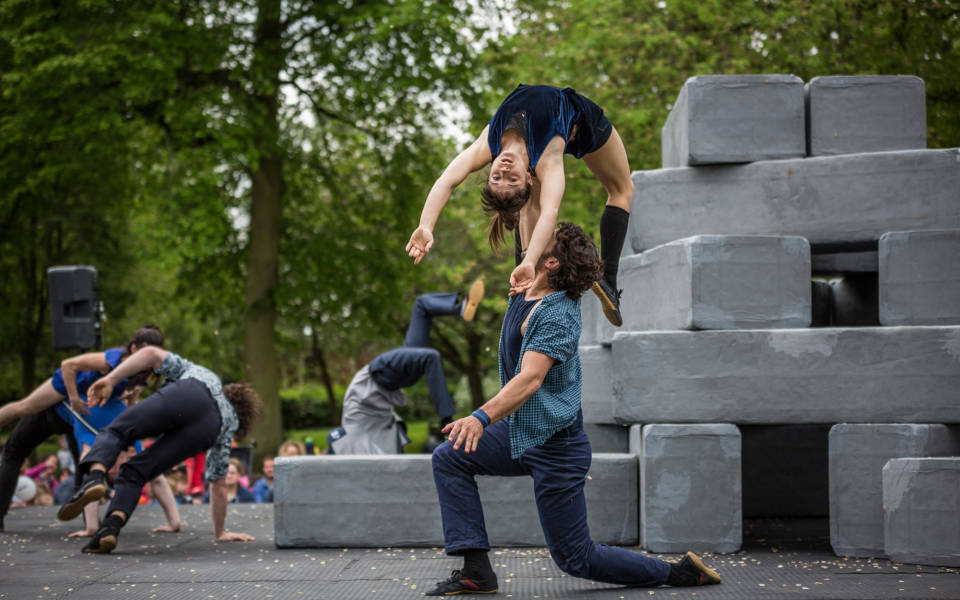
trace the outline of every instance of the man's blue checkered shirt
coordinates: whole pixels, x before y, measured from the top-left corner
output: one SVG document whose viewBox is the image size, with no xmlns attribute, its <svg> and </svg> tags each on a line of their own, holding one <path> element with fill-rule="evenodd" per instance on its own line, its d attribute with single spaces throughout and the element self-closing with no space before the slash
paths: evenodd
<svg viewBox="0 0 960 600">
<path fill-rule="evenodd" d="M 531 314 L 525 331 L 515 372 L 507 376 L 503 359 L 504 330 L 501 331 L 499 369 L 502 386 L 521 371 L 523 353 L 530 350 L 544 354 L 556 360 L 545 376 L 541 386 L 519 409 L 509 416 L 511 458 L 517 459 L 526 451 L 543 443 L 557 432 L 574 424 L 581 407 L 582 370 L 578 352 L 578 346 L 581 329 L 580 301 L 569 299 L 564 291 L 546 296 Z M 510 298 L 511 303 L 522 297 L 518 295 Z"/>
</svg>

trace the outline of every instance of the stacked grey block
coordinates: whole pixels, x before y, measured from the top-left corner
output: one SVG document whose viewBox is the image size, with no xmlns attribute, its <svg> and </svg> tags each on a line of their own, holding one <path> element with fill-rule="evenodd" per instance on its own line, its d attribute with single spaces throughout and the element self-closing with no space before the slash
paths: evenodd
<svg viewBox="0 0 960 600">
<path fill-rule="evenodd" d="M 739 235 L 795 235 L 807 238 L 816 251 L 817 244 L 875 243 L 883 233 L 894 231 L 960 228 L 960 152 L 956 149 L 867 153 L 829 157 L 755 162 L 745 165 L 676 168 L 633 172 L 634 193 L 628 237 L 636 253 L 679 239 L 704 234 Z"/>
<path fill-rule="evenodd" d="M 640 545 L 653 552 L 683 552 L 689 550 L 699 551 L 732 552 L 739 550 L 742 540 L 741 477 L 741 451 L 740 432 L 736 426 L 727 424 L 681 425 L 658 424 L 631 427 L 631 448 L 640 457 Z"/>
<path fill-rule="evenodd" d="M 879 321 L 884 325 L 943 325 L 960 324 L 960 228 L 951 230 L 890 232 L 883 235 L 879 242 Z"/>
<path fill-rule="evenodd" d="M 804 127 L 804 93 L 802 80 L 792 75 L 746 75 L 726 76 L 709 75 L 692 77 L 685 82 L 662 130 L 662 164 L 664 168 L 694 165 L 747 162 L 770 159 L 801 157 L 805 154 Z"/>
<path fill-rule="evenodd" d="M 621 260 L 619 277 L 626 299 L 643 310 L 624 310 L 624 329 L 628 331 L 694 329 L 727 329 L 808 327 L 811 320 L 810 251 L 807 240 L 797 237 L 704 235 L 678 240 Z"/>
<path fill-rule="evenodd" d="M 890 460 L 883 469 L 884 543 L 888 555 L 893 561 L 956 567 L 960 566 L 960 513 L 957 509 L 957 502 L 960 497 L 960 458 L 902 458 Z"/>
<path fill-rule="evenodd" d="M 440 513 L 429 454 L 378 456 L 326 456 L 277 458 L 275 466 L 275 536 L 278 547 L 340 547 L 443 546 L 443 540 Z M 638 542 L 637 461 L 633 454 L 595 454 L 585 487 L 589 527 L 595 542 L 617 545 L 634 545 Z M 545 546 L 537 514 L 532 479 L 528 477 L 477 477 L 491 544 L 499 546 Z"/>
<path fill-rule="evenodd" d="M 688 423 L 727 422 L 747 424 L 864 422 L 960 423 L 960 326 L 942 327 L 821 328 L 815 329 L 712 331 L 669 331 L 620 333 L 615 336 L 612 351 L 615 372 L 613 418 L 621 423 Z"/>
<path fill-rule="evenodd" d="M 924 80 L 914 76 L 829 76 L 812 78 L 804 87 L 808 117 L 808 155 L 813 156 L 836 155 L 866 152 L 919 149 L 926 148 L 926 125 Z"/>
<path fill-rule="evenodd" d="M 829 436 L 830 537 L 834 552 L 841 556 L 863 557 L 884 555 L 883 467 L 891 458 L 904 457 L 948 456 L 960 450 L 957 439 L 944 424 L 840 424 L 832 427 Z"/>
</svg>

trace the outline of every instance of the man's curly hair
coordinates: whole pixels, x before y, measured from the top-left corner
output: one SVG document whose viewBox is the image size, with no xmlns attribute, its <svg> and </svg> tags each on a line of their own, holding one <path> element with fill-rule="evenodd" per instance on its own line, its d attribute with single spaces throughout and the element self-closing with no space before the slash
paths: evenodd
<svg viewBox="0 0 960 600">
<path fill-rule="evenodd" d="M 603 266 L 594 243 L 580 227 L 570 222 L 561 222 L 554 235 L 555 243 L 551 251 L 540 260 L 553 256 L 561 263 L 556 270 L 548 271 L 547 278 L 551 287 L 556 290 L 564 290 L 569 298 L 576 300 L 597 281 L 603 276 Z"/>
<path fill-rule="evenodd" d="M 246 437 L 253 423 L 261 415 L 261 401 L 254 388 L 245 382 L 228 384 L 223 387 L 223 394 L 234 408 L 238 418 L 239 425 L 234 438 L 240 440 Z"/>
</svg>

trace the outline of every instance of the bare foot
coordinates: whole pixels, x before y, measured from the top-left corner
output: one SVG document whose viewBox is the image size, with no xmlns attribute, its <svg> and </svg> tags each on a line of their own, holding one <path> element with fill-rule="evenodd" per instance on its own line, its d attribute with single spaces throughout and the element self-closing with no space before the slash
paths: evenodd
<svg viewBox="0 0 960 600">
<path fill-rule="evenodd" d="M 168 532 L 172 533 L 179 532 L 180 528 L 180 524 L 178 523 L 176 524 L 169 524 L 153 528 L 152 531 L 153 533 L 162 532 Z"/>
</svg>

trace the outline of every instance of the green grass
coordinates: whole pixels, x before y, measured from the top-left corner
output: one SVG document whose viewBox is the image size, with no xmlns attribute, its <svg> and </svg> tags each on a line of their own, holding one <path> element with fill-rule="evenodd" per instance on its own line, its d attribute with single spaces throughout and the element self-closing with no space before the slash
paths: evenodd
<svg viewBox="0 0 960 600">
<path fill-rule="evenodd" d="M 293 439 L 305 442 L 307 437 L 311 438 L 318 452 L 326 450 L 327 446 L 326 438 L 328 434 L 333 427 L 324 427 L 326 428 L 306 429 L 287 429 L 285 433 L 285 439 Z M 428 421 L 416 421 L 412 422 L 406 422 L 407 428 L 407 435 L 411 439 L 411 443 L 405 446 L 404 453 L 416 454 L 421 452 L 422 447 L 427 440 L 428 436 Z"/>
</svg>

